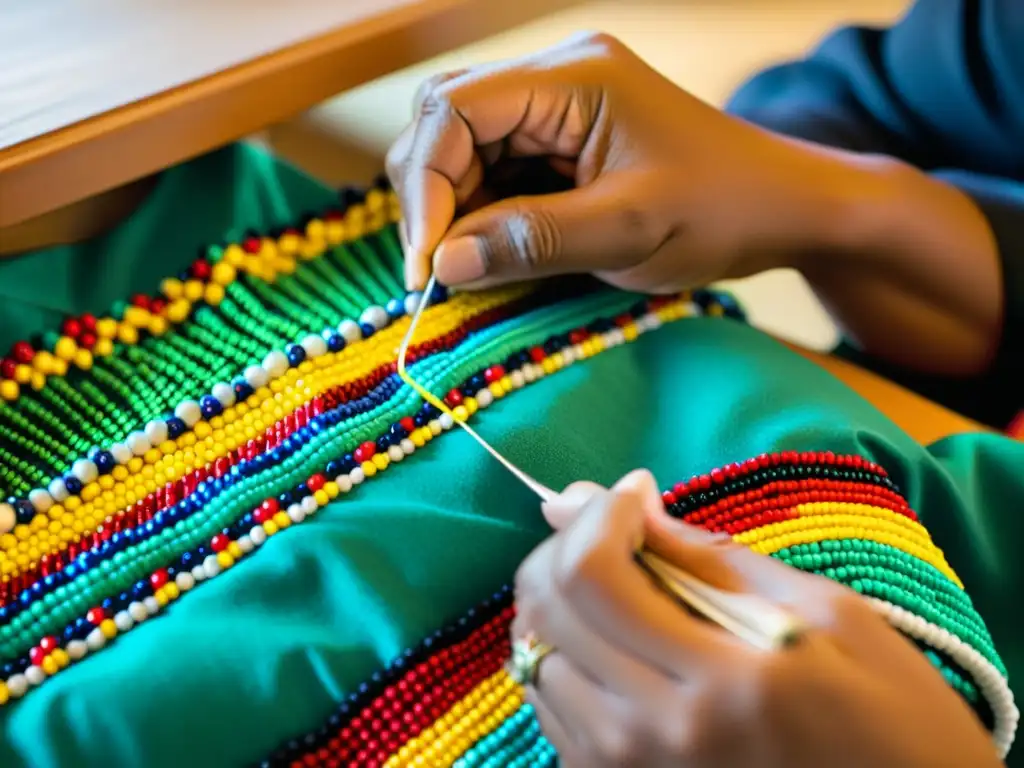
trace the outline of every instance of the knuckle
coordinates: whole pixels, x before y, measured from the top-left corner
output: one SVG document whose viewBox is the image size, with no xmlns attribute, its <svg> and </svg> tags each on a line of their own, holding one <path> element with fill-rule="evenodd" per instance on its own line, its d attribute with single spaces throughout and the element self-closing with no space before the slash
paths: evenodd
<svg viewBox="0 0 1024 768">
<path fill-rule="evenodd" d="M 589 47 L 597 50 L 601 54 L 608 55 L 619 53 L 627 48 L 617 37 L 606 32 L 600 31 L 589 31 L 581 34 L 581 38 L 580 42 Z"/>
<path fill-rule="evenodd" d="M 437 73 L 426 78 L 418 87 L 414 99 L 415 109 L 419 110 L 426 99 L 435 92 L 448 81 L 458 76 L 458 71 Z"/>
<path fill-rule="evenodd" d="M 560 259 L 562 244 L 562 236 L 558 225 L 551 213 L 543 209 L 526 211 L 520 211 L 504 220 L 495 237 L 486 239 L 483 255 L 486 267 L 511 266 L 529 272 L 540 270 Z"/>
<path fill-rule="evenodd" d="M 618 721 L 598 730 L 594 735 L 595 746 L 603 764 L 615 766 L 631 767 L 641 764 L 643 747 L 645 741 L 641 733 L 628 718 L 620 718 Z"/>
</svg>

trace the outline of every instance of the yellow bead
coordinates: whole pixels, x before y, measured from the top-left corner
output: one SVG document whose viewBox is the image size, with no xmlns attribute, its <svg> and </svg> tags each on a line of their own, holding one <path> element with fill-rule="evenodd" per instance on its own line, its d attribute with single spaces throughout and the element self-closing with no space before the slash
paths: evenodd
<svg viewBox="0 0 1024 768">
<path fill-rule="evenodd" d="M 265 532 L 268 536 L 272 536 L 276 534 L 279 529 L 277 525 L 271 519 L 263 523 L 263 527 Z"/>
<path fill-rule="evenodd" d="M 297 234 L 290 233 L 282 236 L 278 241 L 278 247 L 281 252 L 286 253 L 296 253 L 301 245 L 301 239 Z"/>
<path fill-rule="evenodd" d="M 113 344 L 111 340 L 106 338 L 100 338 L 93 348 L 94 357 L 105 357 L 111 355 L 113 351 Z"/>
<path fill-rule="evenodd" d="M 273 516 L 272 520 L 278 528 L 282 530 L 287 528 L 293 523 L 285 511 L 279 511 Z"/>
<path fill-rule="evenodd" d="M 30 385 L 34 390 L 39 391 L 43 389 L 47 378 L 40 372 L 34 371 L 30 379 Z"/>
<path fill-rule="evenodd" d="M 10 695 L 5 681 L 0 680 L 0 706 L 5 705 L 10 699 Z"/>
<path fill-rule="evenodd" d="M 345 234 L 343 222 L 337 220 L 333 220 L 326 223 L 326 238 L 328 243 L 332 245 L 337 245 L 345 240 Z"/>
<path fill-rule="evenodd" d="M 80 493 L 80 498 L 85 502 L 90 502 L 96 499 L 99 495 L 101 490 L 97 483 L 91 483 L 85 486 Z"/>
<path fill-rule="evenodd" d="M 138 341 L 138 330 L 132 325 L 128 323 L 122 323 L 118 325 L 117 338 L 121 343 L 128 345 L 135 345 Z"/>
<path fill-rule="evenodd" d="M 173 323 L 177 324 L 183 322 L 188 316 L 191 310 L 191 303 L 187 300 L 182 298 L 171 302 L 166 308 L 165 313 L 168 320 Z"/>
<path fill-rule="evenodd" d="M 324 490 L 329 500 L 330 499 L 335 499 L 340 493 L 340 489 L 336 482 L 332 481 L 328 481 L 324 486 L 323 490 Z"/>
<path fill-rule="evenodd" d="M 15 381 L 20 384 L 28 384 L 31 380 L 32 376 L 34 372 L 32 367 L 28 365 L 23 364 L 17 366 L 15 370 Z"/>
<path fill-rule="evenodd" d="M 631 323 L 625 326 L 621 329 L 625 340 L 630 342 L 636 340 L 639 334 L 638 328 L 635 324 Z"/>
<path fill-rule="evenodd" d="M 226 570 L 235 564 L 235 559 L 228 551 L 224 550 L 217 554 L 217 561 L 221 568 Z"/>
<path fill-rule="evenodd" d="M 553 374 L 556 370 L 556 365 L 551 357 L 546 357 L 541 363 L 541 367 L 545 374 Z"/>
<path fill-rule="evenodd" d="M 162 588 L 170 601 L 176 600 L 180 595 L 180 589 L 174 581 L 170 581 Z"/>
<path fill-rule="evenodd" d="M 82 500 L 78 497 L 70 497 L 64 501 L 64 505 L 66 509 L 72 512 L 77 511 L 82 505 Z"/>
<path fill-rule="evenodd" d="M 223 254 L 222 259 L 218 264 L 226 264 L 234 267 L 238 267 L 244 262 L 246 255 L 243 249 L 237 244 L 231 244 L 226 247 Z"/>
<path fill-rule="evenodd" d="M 464 400 L 462 405 L 466 408 L 468 415 L 471 416 L 476 413 L 479 409 L 479 405 L 476 399 L 472 397 L 466 397 Z"/>
<path fill-rule="evenodd" d="M 153 596 L 157 603 L 161 608 L 165 607 L 169 603 L 169 599 L 165 591 L 165 588 L 160 588 L 154 592 Z"/>
<path fill-rule="evenodd" d="M 417 448 L 422 448 L 426 444 L 426 440 L 423 435 L 423 431 L 419 429 L 413 432 L 410 436 L 410 439 Z"/>
<path fill-rule="evenodd" d="M 143 461 L 140 457 L 134 456 L 129 461 L 127 465 L 128 470 L 132 475 L 139 473 L 142 469 L 144 465 Z"/>
<path fill-rule="evenodd" d="M 58 357 L 67 361 L 72 361 L 78 348 L 76 342 L 71 337 L 63 336 L 57 342 L 54 349 L 54 354 Z"/>
<path fill-rule="evenodd" d="M 173 278 L 167 278 L 160 283 L 160 292 L 169 300 L 173 301 L 180 298 L 183 294 L 184 290 L 184 286 L 180 280 Z"/>
<path fill-rule="evenodd" d="M 150 314 L 148 310 L 135 306 L 130 306 L 125 311 L 122 318 L 123 322 L 129 323 L 137 328 L 144 328 L 148 326 Z"/>
<path fill-rule="evenodd" d="M 373 456 L 371 460 L 378 470 L 382 471 L 387 469 L 390 463 L 390 457 L 385 453 L 378 453 Z"/>
<path fill-rule="evenodd" d="M 0 397 L 5 401 L 12 402 L 18 399 L 20 392 L 19 384 L 16 381 L 5 379 L 0 381 Z"/>
<path fill-rule="evenodd" d="M 49 677 L 55 674 L 60 670 L 55 660 L 49 655 L 45 657 L 40 665 L 41 668 Z"/>
<path fill-rule="evenodd" d="M 231 554 L 231 556 L 237 560 L 244 557 L 244 552 L 236 541 L 232 541 L 228 546 L 226 551 Z"/>
<path fill-rule="evenodd" d="M 66 668 L 70 663 L 70 658 L 66 651 L 60 648 L 56 648 L 49 656 L 54 660 L 58 668 L 61 669 Z"/>
<path fill-rule="evenodd" d="M 467 410 L 463 405 L 460 405 L 455 407 L 452 411 L 452 415 L 455 420 L 460 422 L 464 422 L 468 420 L 469 414 Z"/>
<path fill-rule="evenodd" d="M 111 490 L 114 486 L 115 482 L 113 477 L 110 475 L 103 475 L 98 478 L 97 482 L 101 489 L 105 491 Z"/>
<path fill-rule="evenodd" d="M 204 283 L 198 280 L 190 280 L 185 283 L 183 291 L 184 298 L 193 303 L 200 300 L 203 296 L 205 287 Z"/>
<path fill-rule="evenodd" d="M 118 323 L 115 319 L 107 317 L 99 319 L 96 324 L 96 334 L 101 339 L 113 339 L 117 332 Z"/>
<path fill-rule="evenodd" d="M 155 336 L 163 336 L 169 329 L 169 324 L 166 318 L 158 315 L 152 315 L 149 320 L 148 329 L 151 334 Z"/>
<path fill-rule="evenodd" d="M 325 490 L 322 488 L 313 494 L 314 498 L 317 502 L 320 507 L 324 507 L 330 503 L 330 498 Z"/>
<path fill-rule="evenodd" d="M 103 635 L 108 639 L 114 638 L 118 633 L 117 627 L 112 619 L 107 618 L 100 623 L 99 627 Z"/>
<path fill-rule="evenodd" d="M 32 361 L 32 366 L 39 372 L 48 375 L 54 372 L 54 365 L 57 359 L 49 352 L 43 350 L 36 353 Z"/>
<path fill-rule="evenodd" d="M 93 363 L 93 355 L 90 350 L 82 348 L 77 351 L 74 358 L 74 364 L 80 369 L 86 371 L 91 370 Z"/>
<path fill-rule="evenodd" d="M 193 428 L 193 432 L 198 439 L 204 439 L 210 436 L 213 430 L 211 425 L 205 421 L 199 421 Z"/>
<path fill-rule="evenodd" d="M 364 474 L 367 478 L 372 477 L 377 474 L 377 468 L 375 464 L 371 461 L 364 461 L 361 465 L 361 469 L 363 470 Z"/>
<path fill-rule="evenodd" d="M 495 398 L 499 399 L 504 396 L 505 392 L 501 386 L 499 382 L 495 381 L 488 385 L 488 389 Z"/>
<path fill-rule="evenodd" d="M 159 449 L 153 448 L 148 449 L 143 456 L 144 462 L 148 464 L 155 464 L 159 461 L 163 454 Z"/>
<path fill-rule="evenodd" d="M 219 305 L 223 300 L 225 296 L 225 290 L 220 284 L 214 283 L 210 283 L 205 287 L 203 298 L 209 305 L 214 306 Z"/>
</svg>

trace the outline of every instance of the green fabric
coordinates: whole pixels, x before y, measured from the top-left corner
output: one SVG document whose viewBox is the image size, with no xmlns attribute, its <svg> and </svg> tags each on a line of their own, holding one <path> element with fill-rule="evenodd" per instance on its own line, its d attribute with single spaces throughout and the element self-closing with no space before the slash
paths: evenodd
<svg viewBox="0 0 1024 768">
<path fill-rule="evenodd" d="M 200 586 L 159 616 L 117 639 L 113 646 L 63 672 L 16 704 L 0 709 L 0 765 L 223 768 L 257 761 L 283 740 L 319 725 L 335 701 L 404 649 L 510 580 L 520 559 L 547 534 L 535 499 L 462 433 L 449 433 L 319 513 L 314 519 L 283 532 L 226 574 Z M 1024 677 L 1024 647 L 1015 596 L 1024 586 L 1016 544 L 1022 537 L 1016 511 L 1024 499 L 1024 446 L 995 436 L 961 436 L 925 450 L 839 381 L 760 333 L 727 319 L 683 320 L 517 391 L 479 415 L 478 430 L 553 487 L 583 478 L 608 483 L 639 465 L 651 468 L 664 485 L 723 464 L 773 450 L 829 450 L 870 456 L 888 469 L 956 568 L 990 627 L 1015 684 Z M 185 264 L 203 240 L 218 239 L 216 206 L 223 230 L 264 225 L 330 196 L 315 185 L 281 181 L 293 173 L 271 164 L 251 149 L 234 149 L 175 171 L 133 219 L 108 238 L 117 291 L 97 277 L 84 284 L 71 280 L 57 289 L 42 254 L 0 267 L 2 291 L 35 304 L 92 310 Z M 46 312 L 24 318 L 8 304 L 3 329 L 17 316 L 18 333 L 55 319 Z M 73 249 L 61 249 L 65 274 L 80 276 Z M 94 269 L 102 254 L 95 243 L 79 249 Z M 200 193 L 204 202 L 201 220 L 189 212 Z M 267 187 L 241 194 L 235 183 Z M 297 199 L 282 202 L 288 186 Z"/>
</svg>

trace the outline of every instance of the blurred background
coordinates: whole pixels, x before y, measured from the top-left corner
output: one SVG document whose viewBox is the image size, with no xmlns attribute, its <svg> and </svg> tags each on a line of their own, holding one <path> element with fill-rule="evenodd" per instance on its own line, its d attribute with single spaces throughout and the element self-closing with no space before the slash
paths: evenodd
<svg viewBox="0 0 1024 768">
<path fill-rule="evenodd" d="M 606 0 L 582 3 L 360 87 L 326 103 L 297 120 L 271 129 L 264 138 L 280 153 L 308 171 L 334 183 L 371 178 L 380 168 L 385 151 L 411 117 L 411 102 L 418 83 L 431 74 L 473 64 L 522 55 L 554 43 L 578 30 L 601 30 L 617 36 L 666 76 L 710 103 L 721 105 L 738 85 L 756 71 L 784 59 L 800 56 L 837 25 L 853 22 L 871 24 L 891 22 L 908 6 L 907 0 Z M 755 325 L 819 351 L 831 348 L 837 341 L 835 328 L 798 275 L 779 270 L 727 286 L 744 302 Z"/>
</svg>

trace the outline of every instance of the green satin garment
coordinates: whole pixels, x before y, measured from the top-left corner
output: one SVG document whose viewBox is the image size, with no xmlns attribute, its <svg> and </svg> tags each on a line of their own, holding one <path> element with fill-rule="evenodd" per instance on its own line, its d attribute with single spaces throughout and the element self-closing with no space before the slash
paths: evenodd
<svg viewBox="0 0 1024 768">
<path fill-rule="evenodd" d="M 283 740 L 317 726 L 338 699 L 395 656 L 511 579 L 520 560 L 548 534 L 535 498 L 462 433 L 453 431 L 324 510 L 312 521 L 285 531 L 228 572 L 198 588 L 103 651 L 69 668 L 0 713 L 0 766 L 123 766 L 220 768 L 257 762 Z M 884 465 L 955 567 L 991 630 L 1016 686 L 1024 677 L 1024 635 L 1018 607 L 1024 569 L 1021 558 L 1024 446 L 996 436 L 967 435 L 924 449 L 838 380 L 756 331 L 726 319 L 694 319 L 677 322 L 515 392 L 480 415 L 476 427 L 504 452 L 554 488 L 582 478 L 609 484 L 634 467 L 650 467 L 663 487 L 714 467 L 774 450 L 821 450 L 861 454 Z M 250 149 L 232 148 L 170 172 L 141 210 L 115 232 L 92 244 L 29 255 L 0 265 L 2 344 L 55 322 L 63 312 L 97 310 L 136 290 L 154 291 L 158 277 L 178 271 L 194 257 L 196 246 L 251 226 L 279 225 L 329 201 L 331 193 Z"/>
</svg>

